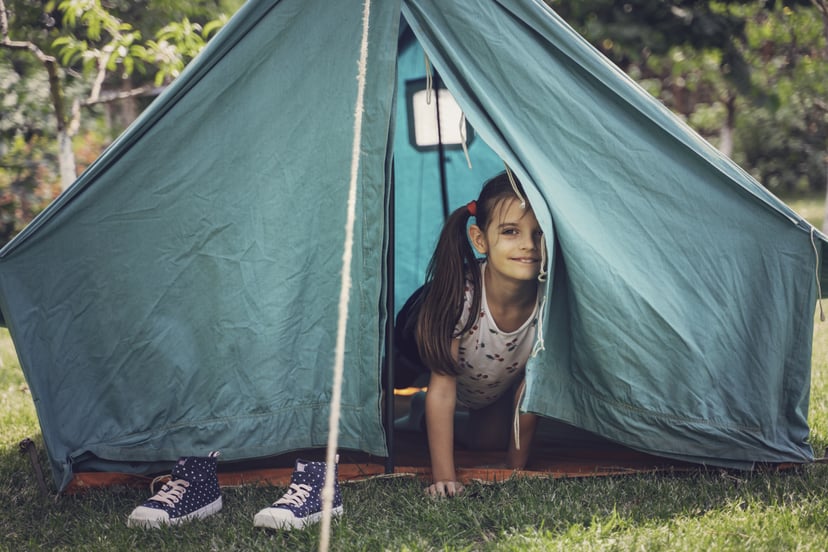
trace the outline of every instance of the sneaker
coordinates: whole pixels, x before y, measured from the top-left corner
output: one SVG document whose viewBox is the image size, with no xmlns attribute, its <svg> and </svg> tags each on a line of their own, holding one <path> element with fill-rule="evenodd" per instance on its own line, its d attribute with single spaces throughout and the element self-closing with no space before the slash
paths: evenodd
<svg viewBox="0 0 828 552">
<path fill-rule="evenodd" d="M 212 452 L 206 457 L 181 457 L 173 468 L 168 482 L 153 496 L 143 504 L 135 508 L 130 515 L 127 522 L 128 527 L 158 527 L 162 525 L 172 525 L 193 519 L 204 518 L 220 511 L 222 507 L 222 499 L 217 474 L 217 459 L 219 452 Z"/>
<path fill-rule="evenodd" d="M 271 506 L 260 511 L 254 516 L 254 526 L 275 529 L 282 529 L 303 528 L 319 521 L 322 516 L 322 491 L 324 486 L 326 471 L 326 463 L 297 460 L 288 491 Z M 338 475 L 338 457 L 337 455 L 334 473 L 334 497 L 332 507 L 332 516 L 340 516 L 343 511 Z"/>
</svg>

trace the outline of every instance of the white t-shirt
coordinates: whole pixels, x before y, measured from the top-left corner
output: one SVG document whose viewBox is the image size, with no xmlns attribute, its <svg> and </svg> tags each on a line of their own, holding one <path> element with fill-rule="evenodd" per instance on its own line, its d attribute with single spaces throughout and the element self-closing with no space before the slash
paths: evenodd
<svg viewBox="0 0 828 552">
<path fill-rule="evenodd" d="M 531 353 L 536 336 L 538 305 L 520 328 L 513 332 L 503 332 L 497 326 L 489 311 L 484 284 L 483 286 L 480 311 L 477 323 L 466 333 L 459 337 L 459 372 L 456 379 L 458 401 L 468 408 L 477 409 L 490 405 L 511 388 L 514 383 L 523 375 L 526 363 Z M 471 282 L 467 281 L 465 296 L 464 312 L 454 332 L 462 329 L 468 318 L 471 307 L 473 292 Z M 485 280 L 485 261 L 478 265 L 481 272 L 481 284 Z"/>
</svg>

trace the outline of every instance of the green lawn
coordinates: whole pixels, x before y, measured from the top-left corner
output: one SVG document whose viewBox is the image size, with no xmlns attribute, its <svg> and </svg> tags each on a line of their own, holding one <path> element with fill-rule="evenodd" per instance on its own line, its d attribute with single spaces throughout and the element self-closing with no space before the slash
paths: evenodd
<svg viewBox="0 0 828 552">
<path fill-rule="evenodd" d="M 641 475 L 562 480 L 518 478 L 494 485 L 471 484 L 465 497 L 451 500 L 435 500 L 424 497 L 421 483 L 409 478 L 381 478 L 343 485 L 344 517 L 332 526 L 331 550 L 627 550 L 668 551 L 702 550 L 823 551 L 828 547 L 828 465 L 816 464 L 780 473 L 740 473 L 713 469 L 690 474 Z M 40 448 L 42 466 L 47 466 L 33 406 L 6 330 L 0 332 L 0 550 L 166 550 L 315 550 L 319 545 L 318 527 L 292 532 L 270 532 L 253 528 L 252 515 L 281 495 L 285 489 L 249 486 L 223 489 L 225 507 L 219 515 L 187 525 L 157 530 L 127 529 L 125 522 L 130 510 L 149 496 L 146 490 L 122 488 L 90 491 L 84 495 L 55 497 L 50 478 L 51 496 L 41 497 L 30 465 L 17 449 L 22 438 L 31 436 Z M 813 371 L 810 415 L 812 442 L 820 455 L 828 442 L 828 322 L 817 322 L 814 334 Z"/>
<path fill-rule="evenodd" d="M 768 550 L 825 550 L 828 539 L 828 465 L 817 464 L 782 473 L 746 473 L 711 470 L 690 474 L 643 475 L 566 480 L 518 478 L 494 485 L 472 484 L 466 497 L 452 500 L 435 500 L 424 497 L 421 483 L 412 479 L 378 479 L 343 485 L 344 517 L 332 526 L 331 550 Z M 6 330 L 0 331 L 0 446 L 0 550 L 54 549 L 59 550 L 315 550 L 318 546 L 318 527 L 281 534 L 252 528 L 252 515 L 281 495 L 284 489 L 253 487 L 224 488 L 225 509 L 218 515 L 189 525 L 152 531 L 128 529 L 124 523 L 131 509 L 149 496 L 145 490 L 122 488 L 92 491 L 80 496 L 41 497 L 31 467 L 17 449 L 21 438 L 32 436 L 40 447 L 42 465 L 46 465 L 32 403 L 15 358 Z M 821 452 L 828 441 L 828 323 L 818 323 L 815 331 L 811 417 L 814 443 Z"/>
</svg>

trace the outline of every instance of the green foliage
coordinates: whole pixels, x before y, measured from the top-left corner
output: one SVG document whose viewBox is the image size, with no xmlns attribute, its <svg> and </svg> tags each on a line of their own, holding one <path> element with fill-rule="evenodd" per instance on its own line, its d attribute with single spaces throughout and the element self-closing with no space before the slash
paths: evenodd
<svg viewBox="0 0 828 552">
<path fill-rule="evenodd" d="M 172 21 L 180 21 L 186 19 L 203 24 L 216 19 L 222 14 L 233 14 L 243 5 L 245 0 L 108 0 L 106 4 L 108 9 L 126 21 L 130 21 L 147 36 L 151 36 L 158 29 Z"/>
<path fill-rule="evenodd" d="M 55 55 L 61 67 L 59 84 L 66 103 L 88 102 L 87 117 L 81 121 L 81 133 L 100 126 L 100 112 L 89 111 L 99 95 L 147 85 L 163 86 L 178 76 L 186 65 L 228 19 L 227 14 L 239 8 L 244 0 L 107 0 L 53 0 L 33 2 L 26 0 L 6 0 L 10 23 L 10 39 L 30 41 L 46 54 Z M 44 66 L 30 53 L 0 48 L 0 198 L 0 240 L 3 244 L 56 196 L 55 176 L 58 172 L 55 140 L 58 127 L 56 113 Z M 122 125 L 116 124 L 109 129 L 110 136 L 95 143 L 109 143 L 129 120 Z M 110 115 L 118 109 L 108 108 Z M 61 108 L 68 113 L 68 105 Z"/>
<path fill-rule="evenodd" d="M 647 0 L 546 0 L 552 7 L 645 88 L 717 146 L 721 129 L 733 130 L 733 159 L 778 193 L 824 190 L 826 180 L 824 155 L 828 145 L 828 59 L 821 17 L 811 0 L 671 0 L 657 3 Z M 44 52 L 57 55 L 63 67 L 62 86 L 67 102 L 88 100 L 98 77 L 103 93 L 145 86 L 162 86 L 174 79 L 225 22 L 228 16 L 244 3 L 239 0 L 6 0 L 14 39 L 33 41 Z M 0 174 L 16 170 L 7 157 L 19 135 L 31 146 L 52 146 L 44 137 L 55 137 L 56 126 L 43 67 L 32 55 L 0 49 Z M 32 151 L 37 162 L 56 163 L 52 153 Z M 107 142 L 125 125 L 114 125 Z M 50 176 L 58 170 L 50 165 L 42 171 Z M 85 112 L 88 118 L 100 117 L 100 112 Z"/>
<path fill-rule="evenodd" d="M 186 18 L 179 22 L 173 22 L 166 25 L 156 34 L 157 40 L 150 40 L 140 52 L 142 59 L 157 67 L 155 84 L 160 85 L 166 81 L 170 81 L 178 77 L 189 59 L 194 58 L 204 47 L 209 39 L 227 20 L 226 16 L 212 21 L 203 26 Z"/>
<path fill-rule="evenodd" d="M 645 62 L 644 71 L 649 75 L 661 75 L 657 97 L 671 109 L 689 120 L 694 128 L 704 135 L 714 135 L 728 123 L 726 103 L 737 93 L 734 86 L 722 71 L 723 55 L 720 50 L 710 48 L 701 50 L 697 50 L 688 45 L 677 45 L 672 47 L 662 56 L 649 55 Z"/>
<path fill-rule="evenodd" d="M 168 23 L 155 33 L 155 39 L 142 43 L 142 33 L 103 7 L 99 0 L 62 0 L 56 6 L 63 15 L 64 28 L 75 32 L 58 37 L 51 45 L 59 52 L 61 63 L 66 66 L 80 65 L 84 74 L 91 75 L 103 69 L 109 72 L 121 69 L 121 79 L 131 76 L 137 68 L 143 75 L 149 66 L 155 70 L 154 82 L 156 87 L 169 82 L 178 76 L 188 61 L 197 55 L 206 44 L 211 34 L 223 25 L 227 18 L 223 15 L 204 26 L 185 17 L 181 20 Z"/>
<path fill-rule="evenodd" d="M 550 4 L 591 41 L 673 111 L 683 116 L 692 126 L 716 146 L 721 129 L 731 127 L 734 148 L 730 156 L 775 192 L 786 194 L 825 190 L 825 153 L 828 148 L 828 65 L 822 18 L 810 0 L 790 1 L 765 1 L 673 0 L 666 2 L 633 1 L 618 3 L 607 0 L 549 0 Z"/>
<path fill-rule="evenodd" d="M 661 2 L 654 2 L 647 0 L 631 0 L 624 2 L 615 2 L 611 0 L 549 0 L 549 4 L 568 21 L 577 27 L 592 42 L 602 48 L 609 57 L 625 67 L 629 62 L 640 63 L 649 55 L 665 55 L 675 45 L 686 45 L 698 50 L 713 48 L 727 53 L 733 40 L 738 40 L 743 35 L 745 23 L 743 19 L 719 7 L 743 2 L 712 2 L 708 0 L 676 0 Z"/>
<path fill-rule="evenodd" d="M 27 140 L 19 132 L 11 143 L 7 143 L 3 154 L 0 158 L 0 201 L 0 243 L 5 243 L 15 235 L 59 193 L 59 184 L 57 175 L 49 171 L 49 167 L 54 165 L 47 157 L 55 154 L 49 150 L 49 140 L 42 136 L 35 136 Z"/>
<path fill-rule="evenodd" d="M 19 56 L 14 56 L 11 52 L 0 50 L 0 139 L 0 157 L 6 149 L 6 140 L 13 140 L 18 134 L 27 137 L 38 134 L 53 133 L 55 125 L 49 106 L 48 82 L 46 73 L 23 63 L 18 63 Z"/>
<path fill-rule="evenodd" d="M 754 18 L 747 28 L 745 56 L 756 70 L 752 73 L 756 86 L 772 92 L 777 101 L 771 104 L 743 105 L 738 118 L 737 128 L 738 160 L 762 182 L 778 193 L 787 194 L 824 190 L 826 179 L 825 155 L 828 148 L 828 57 L 821 19 L 814 9 L 809 7 L 793 9 L 781 5 Z"/>
<path fill-rule="evenodd" d="M 824 138 L 814 131 L 817 125 L 810 124 L 804 106 L 789 105 L 775 110 L 757 108 L 739 117 L 736 160 L 746 167 L 751 167 L 752 175 L 776 193 L 786 195 L 824 190 L 825 167 L 823 161 L 825 149 Z"/>
<path fill-rule="evenodd" d="M 47 205 L 56 195 L 57 176 L 51 168 L 56 165 L 53 141 L 49 138 L 54 131 L 54 118 L 50 117 L 48 90 L 45 73 L 35 71 L 26 79 L 12 66 L 1 61 L 11 57 L 8 52 L 0 51 L 0 217 L 0 243 L 4 243 L 21 230 L 23 226 Z M 21 72 L 27 69 L 23 64 Z"/>
</svg>

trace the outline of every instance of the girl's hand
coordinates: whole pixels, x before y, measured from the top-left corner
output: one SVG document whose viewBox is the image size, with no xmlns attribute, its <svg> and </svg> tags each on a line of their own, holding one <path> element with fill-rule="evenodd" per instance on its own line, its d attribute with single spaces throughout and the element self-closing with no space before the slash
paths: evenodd
<svg viewBox="0 0 828 552">
<path fill-rule="evenodd" d="M 447 496 L 451 497 L 459 495 L 463 493 L 465 489 L 463 485 L 457 481 L 438 481 L 426 488 L 426 494 L 433 497 L 443 497 Z"/>
</svg>

